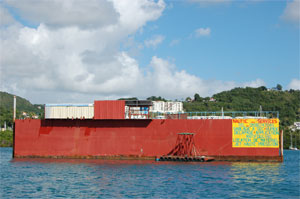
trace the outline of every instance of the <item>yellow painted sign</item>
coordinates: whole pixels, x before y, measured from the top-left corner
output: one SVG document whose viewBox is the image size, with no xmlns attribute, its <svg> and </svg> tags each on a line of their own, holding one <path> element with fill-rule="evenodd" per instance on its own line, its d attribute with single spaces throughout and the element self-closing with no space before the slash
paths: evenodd
<svg viewBox="0 0 300 199">
<path fill-rule="evenodd" d="M 258 147 L 265 148 L 263 147 L 274 148 L 279 148 L 279 119 L 232 119 L 232 147 Z"/>
</svg>

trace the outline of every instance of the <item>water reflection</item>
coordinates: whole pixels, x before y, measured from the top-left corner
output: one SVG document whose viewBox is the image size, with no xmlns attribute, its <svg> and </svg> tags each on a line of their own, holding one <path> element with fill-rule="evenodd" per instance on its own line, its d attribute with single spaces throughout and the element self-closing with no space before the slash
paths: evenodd
<svg viewBox="0 0 300 199">
<path fill-rule="evenodd" d="M 247 181 L 252 182 L 259 180 L 265 180 L 265 177 L 270 176 L 272 177 L 272 180 L 276 180 L 277 182 L 281 179 L 279 177 L 278 179 L 280 168 L 282 164 L 283 163 L 249 163 L 244 162 L 240 163 L 233 163 L 232 162 L 230 171 L 232 172 L 233 179 L 237 180 L 241 180 L 242 179 Z"/>
<path fill-rule="evenodd" d="M 49 164 L 53 163 L 54 164 L 92 164 L 90 165 L 97 164 L 107 164 L 111 165 L 136 164 L 150 164 L 154 162 L 155 161 L 147 160 L 113 160 L 93 159 L 62 159 L 44 158 L 16 158 L 9 161 L 12 163 L 33 163 Z"/>
<path fill-rule="evenodd" d="M 262 196 L 267 197 L 271 196 L 274 191 L 276 191 L 271 188 L 277 187 L 284 179 L 280 173 L 282 165 L 282 163 L 252 163 L 241 162 L 237 163 L 232 163 L 231 167 L 229 172 L 232 177 L 232 185 L 235 189 L 235 191 L 231 193 L 231 197 L 250 196 L 254 196 L 258 194 Z"/>
<path fill-rule="evenodd" d="M 144 160 L 119 160 L 97 159 L 68 159 L 40 158 L 14 158 L 16 159 L 11 159 L 10 162 L 14 164 L 15 163 L 16 165 L 21 163 L 32 164 L 72 164 L 77 165 L 75 164 L 97 165 L 114 165 L 118 166 L 123 165 L 145 165 L 149 164 L 154 165 L 200 165 L 206 167 L 206 166 L 217 167 L 221 165 L 230 165 L 233 163 L 227 162 L 178 162 L 166 161 Z"/>
<path fill-rule="evenodd" d="M 0 167 L 1 165 L 0 174 L 2 183 L 0 189 L 0 198 L 23 198 L 27 197 L 40 198 L 53 198 L 57 197 L 76 198 L 127 198 L 131 197 L 146 198 L 249 198 L 286 198 L 299 198 L 299 153 L 291 153 L 285 152 L 287 155 L 284 163 L 244 163 L 216 162 L 203 163 L 163 162 L 131 160 L 110 160 L 88 159 L 41 159 L 37 158 L 29 159 L 15 159 L 11 160 L 11 150 L 6 151 L 2 149 Z"/>
</svg>

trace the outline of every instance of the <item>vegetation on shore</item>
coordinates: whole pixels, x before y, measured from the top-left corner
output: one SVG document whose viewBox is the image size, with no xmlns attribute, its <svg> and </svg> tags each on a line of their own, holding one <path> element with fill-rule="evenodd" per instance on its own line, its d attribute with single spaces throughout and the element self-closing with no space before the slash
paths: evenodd
<svg viewBox="0 0 300 199">
<path fill-rule="evenodd" d="M 17 107 L 16 118 L 23 119 L 28 117 L 31 118 L 35 116 L 39 118 L 42 118 L 44 114 L 44 105 L 34 104 L 35 105 L 32 104 L 27 100 L 21 97 L 17 96 L 16 95 Z M 3 127 L 5 121 L 7 127 L 12 127 L 13 125 L 13 101 L 14 95 L 4 92 L 0 92 L 0 126 Z"/>
<path fill-rule="evenodd" d="M 184 107 L 186 111 L 220 111 L 223 106 L 224 111 L 259 111 L 261 106 L 263 111 L 279 111 L 280 115 L 279 114 L 280 123 L 281 127 L 287 128 L 295 122 L 300 120 L 300 91 L 298 90 L 280 91 L 282 90 L 268 90 L 263 86 L 258 88 L 252 88 L 248 87 L 244 88 L 236 88 L 229 91 L 225 91 L 214 95 L 211 97 L 215 100 L 209 102 L 210 98 L 203 98 L 196 94 L 193 102 L 184 102 Z"/>
<path fill-rule="evenodd" d="M 13 131 L 7 131 L 9 130 L 0 132 L 0 147 L 12 147 L 13 145 Z"/>
</svg>

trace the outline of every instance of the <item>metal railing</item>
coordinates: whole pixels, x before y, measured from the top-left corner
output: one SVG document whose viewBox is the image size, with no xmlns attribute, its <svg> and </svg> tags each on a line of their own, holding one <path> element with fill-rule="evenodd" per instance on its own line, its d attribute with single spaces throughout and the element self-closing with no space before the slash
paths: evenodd
<svg viewBox="0 0 300 199">
<path fill-rule="evenodd" d="M 262 119 L 275 118 L 279 118 L 279 112 L 277 111 L 222 111 L 217 111 L 213 112 L 183 112 L 179 113 L 165 112 L 166 113 L 160 112 L 150 112 L 148 118 L 151 119 L 222 119 L 243 118 L 251 118 Z"/>
</svg>

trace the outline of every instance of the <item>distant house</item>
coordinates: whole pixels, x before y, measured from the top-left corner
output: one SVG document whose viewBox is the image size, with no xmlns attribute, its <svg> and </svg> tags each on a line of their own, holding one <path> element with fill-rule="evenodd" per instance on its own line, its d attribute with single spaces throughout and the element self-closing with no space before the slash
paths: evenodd
<svg viewBox="0 0 300 199">
<path fill-rule="evenodd" d="M 294 125 L 291 125 L 289 128 L 293 131 L 300 130 L 300 122 L 294 122 Z"/>
<path fill-rule="evenodd" d="M 191 98 L 187 98 L 186 101 L 188 102 L 192 102 L 192 99 Z"/>
<path fill-rule="evenodd" d="M 211 102 L 215 102 L 217 100 L 211 97 L 209 101 Z"/>
<path fill-rule="evenodd" d="M 271 88 L 266 89 L 269 91 L 277 91 L 279 90 L 275 87 Z"/>
<path fill-rule="evenodd" d="M 294 122 L 294 124 L 296 128 L 296 130 L 300 130 L 300 122 Z"/>
<path fill-rule="evenodd" d="M 181 102 L 167 101 L 169 102 L 159 101 L 152 101 L 153 105 L 154 106 L 151 106 L 149 111 L 152 112 L 157 112 L 168 113 L 166 112 L 175 113 L 184 112 L 183 109 L 183 103 Z"/>
</svg>

